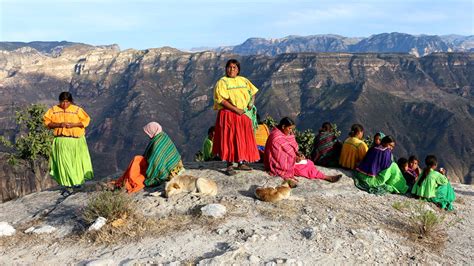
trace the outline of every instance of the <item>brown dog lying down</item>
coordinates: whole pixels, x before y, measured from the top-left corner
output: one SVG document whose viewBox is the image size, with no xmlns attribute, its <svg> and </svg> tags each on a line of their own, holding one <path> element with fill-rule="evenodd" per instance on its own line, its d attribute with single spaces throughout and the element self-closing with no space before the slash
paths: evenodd
<svg viewBox="0 0 474 266">
<path fill-rule="evenodd" d="M 275 188 L 273 187 L 260 187 L 256 189 L 255 194 L 256 198 L 262 201 L 269 202 L 276 202 L 281 200 L 290 198 L 291 190 L 292 188 L 296 187 L 296 183 L 294 183 L 294 181 L 289 180 L 285 180 L 281 185 Z"/>
<path fill-rule="evenodd" d="M 217 193 L 217 187 L 216 183 L 212 180 L 206 178 L 190 176 L 191 175 L 181 175 L 171 179 L 171 180 L 166 183 L 165 188 L 165 196 L 168 197 L 181 193 L 188 192 L 203 195 L 215 196 Z"/>
</svg>

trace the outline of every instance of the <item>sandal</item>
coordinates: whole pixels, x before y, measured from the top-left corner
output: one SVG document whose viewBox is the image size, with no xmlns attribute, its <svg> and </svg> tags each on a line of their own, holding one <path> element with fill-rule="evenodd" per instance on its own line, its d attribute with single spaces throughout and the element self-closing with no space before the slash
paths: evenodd
<svg viewBox="0 0 474 266">
<path fill-rule="evenodd" d="M 230 168 L 227 168 L 225 172 L 227 174 L 225 175 L 232 176 L 237 174 L 237 173 L 234 169 L 233 167 L 228 167 Z"/>
<path fill-rule="evenodd" d="M 238 166 L 238 170 L 246 171 L 250 171 L 254 169 L 249 166 L 245 164 L 241 164 L 239 165 Z"/>
</svg>

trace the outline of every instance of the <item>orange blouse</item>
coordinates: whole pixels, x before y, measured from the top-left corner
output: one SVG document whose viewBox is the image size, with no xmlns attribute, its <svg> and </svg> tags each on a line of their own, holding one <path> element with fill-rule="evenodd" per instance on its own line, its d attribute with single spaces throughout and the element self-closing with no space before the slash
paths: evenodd
<svg viewBox="0 0 474 266">
<path fill-rule="evenodd" d="M 51 123 L 77 123 L 81 122 L 84 126 L 84 128 L 75 127 L 71 128 L 55 128 L 53 132 L 54 136 L 80 137 L 85 135 L 85 128 L 90 124 L 90 118 L 84 110 L 78 106 L 71 104 L 67 109 L 63 109 L 56 105 L 50 108 L 43 117 L 45 126 L 47 126 Z"/>
</svg>

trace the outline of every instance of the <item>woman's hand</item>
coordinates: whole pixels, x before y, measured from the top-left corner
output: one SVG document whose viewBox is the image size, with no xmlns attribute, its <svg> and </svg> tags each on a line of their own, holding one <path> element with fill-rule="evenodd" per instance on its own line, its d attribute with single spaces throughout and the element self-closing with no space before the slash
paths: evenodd
<svg viewBox="0 0 474 266">
<path fill-rule="evenodd" d="M 225 100 L 223 100 L 221 104 L 227 109 L 232 111 L 239 115 L 241 115 L 245 113 L 245 111 L 241 109 L 238 108 L 229 102 Z"/>
<path fill-rule="evenodd" d="M 245 111 L 241 109 L 237 108 L 235 108 L 234 112 L 238 114 L 239 115 L 241 115 L 245 113 Z"/>
</svg>

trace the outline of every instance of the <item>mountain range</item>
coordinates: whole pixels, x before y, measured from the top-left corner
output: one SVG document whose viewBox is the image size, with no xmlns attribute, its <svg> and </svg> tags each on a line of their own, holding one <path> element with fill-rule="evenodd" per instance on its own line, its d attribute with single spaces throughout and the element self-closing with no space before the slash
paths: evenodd
<svg viewBox="0 0 474 266">
<path fill-rule="evenodd" d="M 317 52 L 339 52 L 362 53 L 368 52 L 379 53 L 409 53 L 418 57 L 437 52 L 474 52 L 474 36 L 450 35 L 436 36 L 438 35 L 413 35 L 394 32 L 377 34 L 367 37 L 354 38 L 331 34 L 322 35 L 300 36 L 289 36 L 278 39 L 250 38 L 241 44 L 234 46 L 225 46 L 213 48 L 202 48 L 192 49 L 193 51 L 200 50 L 209 50 L 219 52 L 235 53 L 241 55 L 264 55 L 273 56 L 284 53 Z"/>
<path fill-rule="evenodd" d="M 87 137 L 97 176 L 106 176 L 120 171 L 126 167 L 133 155 L 143 153 L 147 140 L 141 128 L 149 121 L 158 121 L 176 144 L 185 160 L 192 160 L 201 145 L 209 126 L 214 125 L 216 113 L 212 108 L 213 85 L 224 73 L 225 61 L 234 57 L 242 62 L 242 75 L 248 78 L 260 89 L 255 103 L 263 117 L 267 114 L 277 119 L 287 115 L 294 118 L 299 129 L 318 129 L 323 121 L 331 121 L 337 124 L 345 137 L 352 123 L 363 123 L 367 133 L 372 135 L 378 131 L 393 135 L 397 141 L 396 157 L 416 154 L 422 161 L 426 154 L 435 153 L 453 180 L 470 183 L 474 174 L 474 118 L 474 53 L 435 53 L 418 58 L 414 55 L 397 53 L 289 53 L 273 55 L 239 55 L 208 51 L 191 53 L 168 47 L 154 49 L 121 51 L 115 45 L 98 47 L 81 44 L 70 44 L 48 48 L 54 55 L 25 45 L 17 50 L 0 50 L 0 134 L 12 139 L 18 134 L 13 116 L 15 110 L 30 103 L 56 104 L 60 91 L 69 91 L 73 93 L 76 103 L 84 107 L 92 118 Z"/>
</svg>

